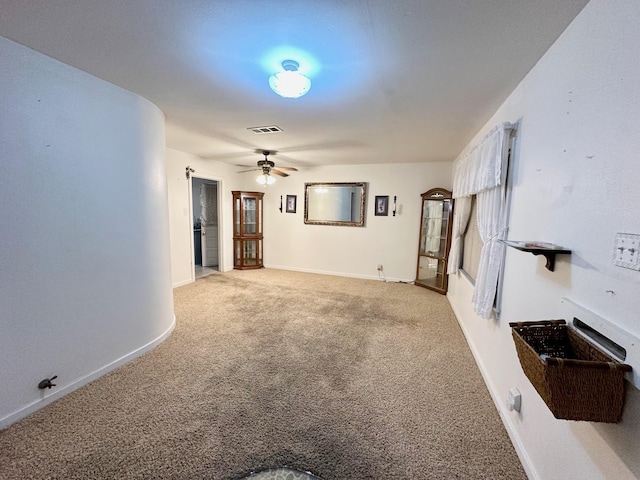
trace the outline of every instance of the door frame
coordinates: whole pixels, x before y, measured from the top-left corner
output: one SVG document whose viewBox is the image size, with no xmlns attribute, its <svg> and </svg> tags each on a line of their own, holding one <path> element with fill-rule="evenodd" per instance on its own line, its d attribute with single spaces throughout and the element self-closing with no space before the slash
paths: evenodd
<svg viewBox="0 0 640 480">
<path fill-rule="evenodd" d="M 214 182 L 217 182 L 217 199 L 218 221 L 218 269 L 221 273 L 225 271 L 224 250 L 223 233 L 224 235 L 224 222 L 225 218 L 223 204 L 223 180 L 214 176 L 200 175 L 191 174 L 188 184 L 189 225 L 190 253 L 191 282 L 195 282 L 195 263 L 194 240 L 194 223 L 193 200 L 193 178 Z"/>
</svg>

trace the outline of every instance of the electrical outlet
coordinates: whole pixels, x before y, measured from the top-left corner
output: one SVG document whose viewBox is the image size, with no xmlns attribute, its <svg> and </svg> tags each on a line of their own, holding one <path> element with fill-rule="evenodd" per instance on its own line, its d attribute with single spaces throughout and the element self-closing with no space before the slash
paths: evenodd
<svg viewBox="0 0 640 480">
<path fill-rule="evenodd" d="M 635 270 L 640 270 L 640 235 L 626 234 L 618 233 L 615 238 L 615 242 L 613 256 L 613 263 L 614 265 Z"/>
<path fill-rule="evenodd" d="M 383 268 L 382 264 L 377 264 L 377 271 L 382 271 L 383 269 Z"/>
<path fill-rule="evenodd" d="M 506 401 L 506 406 L 509 411 L 513 411 L 520 412 L 521 408 L 521 394 L 517 388 L 514 387 L 509 390 L 508 395 Z"/>
</svg>

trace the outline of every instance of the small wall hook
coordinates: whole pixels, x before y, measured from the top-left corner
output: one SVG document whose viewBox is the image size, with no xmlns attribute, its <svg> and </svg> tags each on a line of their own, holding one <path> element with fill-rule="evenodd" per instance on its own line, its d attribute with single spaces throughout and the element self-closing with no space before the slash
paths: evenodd
<svg viewBox="0 0 640 480">
<path fill-rule="evenodd" d="M 53 380 L 57 378 L 57 374 L 49 379 L 43 379 L 40 383 L 39 381 L 38 388 L 40 389 L 51 388 L 57 385 L 52 383 Z"/>
<path fill-rule="evenodd" d="M 186 178 L 189 179 L 191 175 L 191 173 L 194 173 L 195 171 L 194 169 L 189 166 L 187 166 L 186 169 Z"/>
</svg>

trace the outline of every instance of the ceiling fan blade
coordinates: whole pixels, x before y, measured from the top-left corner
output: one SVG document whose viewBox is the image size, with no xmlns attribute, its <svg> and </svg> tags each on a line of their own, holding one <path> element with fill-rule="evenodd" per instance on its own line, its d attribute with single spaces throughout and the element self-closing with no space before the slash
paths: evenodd
<svg viewBox="0 0 640 480">
<path fill-rule="evenodd" d="M 298 171 L 298 169 L 294 167 L 285 167 L 279 166 L 278 169 L 284 171 Z"/>
<path fill-rule="evenodd" d="M 275 168 L 273 168 L 271 169 L 271 173 L 272 173 L 279 176 L 285 177 L 289 176 L 289 175 L 283 172 L 282 172 Z"/>
<path fill-rule="evenodd" d="M 236 173 L 243 173 L 253 171 L 257 171 L 262 169 L 260 168 L 251 168 L 251 169 L 239 171 Z"/>
</svg>

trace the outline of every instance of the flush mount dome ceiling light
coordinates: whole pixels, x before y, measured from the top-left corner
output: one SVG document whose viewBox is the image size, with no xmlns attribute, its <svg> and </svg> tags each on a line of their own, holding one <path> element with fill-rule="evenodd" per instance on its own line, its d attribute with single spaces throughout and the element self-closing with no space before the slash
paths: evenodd
<svg viewBox="0 0 640 480">
<path fill-rule="evenodd" d="M 283 71 L 276 73 L 269 77 L 269 84 L 272 90 L 282 97 L 289 98 L 297 98 L 303 96 L 309 91 L 311 84 L 310 79 L 302 74 L 298 71 L 299 63 L 293 60 L 284 60 L 282 64 Z"/>
</svg>

